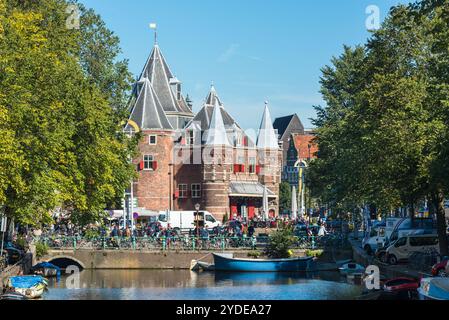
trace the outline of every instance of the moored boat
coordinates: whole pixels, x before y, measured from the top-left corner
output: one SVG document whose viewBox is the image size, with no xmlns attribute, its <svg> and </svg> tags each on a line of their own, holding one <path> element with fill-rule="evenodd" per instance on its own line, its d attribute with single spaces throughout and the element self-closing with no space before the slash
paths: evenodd
<svg viewBox="0 0 449 320">
<path fill-rule="evenodd" d="M 214 264 L 212 264 L 205 262 L 197 260 L 192 260 L 191 263 L 190 270 L 193 271 L 201 271 L 199 270 L 208 271 L 213 271 L 214 269 Z"/>
<path fill-rule="evenodd" d="M 28 300 L 28 298 L 24 295 L 14 291 L 10 291 L 12 292 L 3 293 L 5 294 L 0 295 L 0 300 Z"/>
<path fill-rule="evenodd" d="M 37 275 L 33 275 L 29 276 L 19 276 L 9 277 L 6 284 L 7 289 L 11 292 L 15 292 L 22 295 L 26 296 L 28 298 L 33 299 L 41 297 L 48 285 L 48 281 L 44 277 Z"/>
<path fill-rule="evenodd" d="M 412 291 L 416 291 L 419 287 L 419 282 L 416 280 L 411 278 L 399 277 L 400 278 L 395 278 L 387 281 L 385 282 L 383 287 L 385 291 L 390 292 Z"/>
<path fill-rule="evenodd" d="M 213 253 L 214 263 L 214 269 L 218 271 L 243 272 L 304 272 L 308 270 L 313 257 L 304 257 L 280 259 L 258 259 L 238 258 L 234 258 L 232 254 L 221 254 Z"/>
<path fill-rule="evenodd" d="M 420 300 L 449 300 L 449 278 L 443 277 L 438 277 L 436 278 L 425 278 L 421 279 L 420 286 L 418 290 Z"/>
<path fill-rule="evenodd" d="M 359 275 L 363 275 L 365 272 L 365 267 L 355 263 L 348 263 L 344 264 L 339 268 L 340 274 L 345 275 L 354 275 L 358 274 Z"/>
<path fill-rule="evenodd" d="M 37 275 L 41 275 L 47 277 L 57 277 L 59 278 L 61 274 L 61 269 L 57 266 L 51 263 L 47 262 L 44 262 L 37 264 L 31 268 L 32 272 Z"/>
</svg>

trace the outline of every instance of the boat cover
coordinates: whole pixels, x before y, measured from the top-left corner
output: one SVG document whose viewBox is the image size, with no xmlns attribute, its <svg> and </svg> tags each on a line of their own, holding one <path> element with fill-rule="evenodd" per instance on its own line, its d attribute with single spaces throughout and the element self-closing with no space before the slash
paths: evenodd
<svg viewBox="0 0 449 320">
<path fill-rule="evenodd" d="M 37 264 L 32 267 L 33 270 L 44 268 L 50 269 L 54 269 L 57 270 L 57 275 L 59 276 L 61 272 L 61 269 L 57 266 L 51 263 L 47 262 L 42 262 Z"/>
<path fill-rule="evenodd" d="M 44 283 L 45 278 L 41 276 L 15 276 L 9 278 L 11 286 L 15 288 L 17 288 L 24 289 L 33 287 L 41 283 Z"/>
</svg>

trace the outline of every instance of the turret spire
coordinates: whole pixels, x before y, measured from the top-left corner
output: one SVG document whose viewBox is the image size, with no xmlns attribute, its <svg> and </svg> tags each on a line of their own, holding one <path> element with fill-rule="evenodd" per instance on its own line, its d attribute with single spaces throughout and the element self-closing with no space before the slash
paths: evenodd
<svg viewBox="0 0 449 320">
<path fill-rule="evenodd" d="M 216 99 L 211 119 L 209 129 L 205 133 L 206 137 L 205 141 L 206 141 L 205 145 L 220 145 L 231 146 L 227 134 L 223 120 L 222 116 L 221 107 Z"/>
<path fill-rule="evenodd" d="M 268 102 L 266 100 L 264 112 L 261 123 L 257 139 L 257 148 L 264 149 L 279 149 L 278 139 L 277 135 L 273 127 L 271 118 L 268 106 Z"/>
</svg>

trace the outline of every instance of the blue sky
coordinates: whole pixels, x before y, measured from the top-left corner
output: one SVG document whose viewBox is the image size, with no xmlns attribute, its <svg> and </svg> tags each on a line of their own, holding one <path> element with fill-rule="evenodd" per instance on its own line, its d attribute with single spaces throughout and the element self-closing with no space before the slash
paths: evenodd
<svg viewBox="0 0 449 320">
<path fill-rule="evenodd" d="M 149 22 L 155 22 L 158 26 L 158 43 L 173 72 L 183 83 L 183 92 L 192 98 L 195 112 L 199 110 L 212 82 L 215 86 L 226 108 L 244 129 L 258 128 L 262 116 L 264 101 L 269 101 L 272 118 L 297 113 L 306 127 L 312 127 L 309 119 L 315 116 L 313 105 L 324 105 L 319 90 L 320 69 L 330 62 L 331 57 L 341 54 L 343 45 L 356 45 L 364 42 L 370 36 L 364 24 L 368 16 L 365 12 L 368 5 L 377 5 L 380 10 L 380 17 L 382 21 L 393 4 L 409 2 L 397 0 L 313 0 L 173 0 L 169 1 L 141 0 L 79 0 L 84 4 L 99 13 L 110 29 L 120 37 L 123 57 L 129 59 L 130 69 L 135 75 L 139 74 L 153 46 L 153 31 L 149 29 Z"/>
</svg>

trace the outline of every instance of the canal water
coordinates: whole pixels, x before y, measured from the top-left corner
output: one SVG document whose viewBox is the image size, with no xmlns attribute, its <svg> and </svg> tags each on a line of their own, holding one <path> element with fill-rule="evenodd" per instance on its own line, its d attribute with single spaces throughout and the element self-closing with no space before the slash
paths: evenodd
<svg viewBox="0 0 449 320">
<path fill-rule="evenodd" d="M 48 291 L 43 296 L 43 300 L 205 300 L 348 300 L 353 299 L 362 293 L 362 286 L 349 283 L 336 272 L 325 272 L 301 274 L 277 273 L 235 273 L 203 272 L 199 273 L 186 270 L 84 270 L 79 275 L 79 282 L 74 276 L 69 277 L 63 276 L 59 281 L 55 279 L 49 279 Z"/>
</svg>

